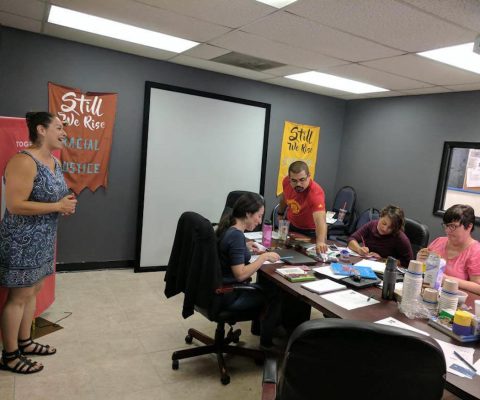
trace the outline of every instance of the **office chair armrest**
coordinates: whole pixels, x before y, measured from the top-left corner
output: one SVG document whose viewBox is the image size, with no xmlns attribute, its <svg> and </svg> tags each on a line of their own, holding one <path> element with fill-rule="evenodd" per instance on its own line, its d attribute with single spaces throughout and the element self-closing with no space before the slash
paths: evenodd
<svg viewBox="0 0 480 400">
<path fill-rule="evenodd" d="M 272 358 L 267 357 L 264 364 L 264 370 L 262 384 L 262 400 L 275 400 L 276 396 L 277 367 L 276 360 Z"/>
<path fill-rule="evenodd" d="M 253 291 L 260 290 L 260 288 L 249 285 L 249 284 L 240 283 L 238 284 L 228 285 L 222 286 L 222 287 L 215 290 L 216 294 L 221 294 L 230 293 L 234 291 L 245 291 L 243 290 L 249 291 Z"/>
</svg>

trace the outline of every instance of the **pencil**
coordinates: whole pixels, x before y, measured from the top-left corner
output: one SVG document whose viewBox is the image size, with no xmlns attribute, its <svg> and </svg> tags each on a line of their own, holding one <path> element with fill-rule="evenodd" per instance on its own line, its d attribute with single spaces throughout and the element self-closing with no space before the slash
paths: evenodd
<svg viewBox="0 0 480 400">
<path fill-rule="evenodd" d="M 477 369 L 464 359 L 458 352 L 454 351 L 455 356 L 461 360 L 463 362 L 471 369 L 476 372 L 477 372 Z"/>
</svg>

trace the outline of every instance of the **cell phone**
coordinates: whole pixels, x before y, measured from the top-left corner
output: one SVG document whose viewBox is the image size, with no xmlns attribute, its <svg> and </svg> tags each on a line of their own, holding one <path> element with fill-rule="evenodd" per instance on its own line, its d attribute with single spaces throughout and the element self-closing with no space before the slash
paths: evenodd
<svg viewBox="0 0 480 400">
<path fill-rule="evenodd" d="M 338 249 L 336 245 L 328 245 L 328 248 L 333 251 L 338 251 Z"/>
</svg>

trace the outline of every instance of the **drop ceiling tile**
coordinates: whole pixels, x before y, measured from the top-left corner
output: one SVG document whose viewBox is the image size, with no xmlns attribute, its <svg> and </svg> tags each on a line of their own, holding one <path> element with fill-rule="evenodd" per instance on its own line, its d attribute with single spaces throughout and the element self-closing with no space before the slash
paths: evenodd
<svg viewBox="0 0 480 400">
<path fill-rule="evenodd" d="M 382 92 L 365 94 L 366 98 L 375 98 L 394 97 L 400 96 L 404 95 L 400 92 L 398 91 L 389 91 L 387 92 Z"/>
<path fill-rule="evenodd" d="M 246 69 L 229 65 L 201 59 L 190 57 L 182 54 L 174 57 L 168 60 L 170 62 L 189 66 L 235 76 L 255 80 L 260 80 L 267 79 L 272 77 L 272 75 L 261 72 L 253 71 Z"/>
<path fill-rule="evenodd" d="M 0 12 L 4 12 L 16 15 L 16 16 L 25 17 L 41 21 L 43 19 L 45 11 L 45 3 L 39 1 L 33 0 L 0 0 Z"/>
<path fill-rule="evenodd" d="M 236 28 L 251 22 L 278 10 L 275 8 L 258 2 L 253 0 L 242 1 L 222 0 L 194 1 L 185 1 L 179 0 L 175 1 L 169 0 L 136 0 L 135 2 L 146 4 L 180 14 L 185 15 L 202 20 L 212 22 L 216 24 Z"/>
<path fill-rule="evenodd" d="M 410 79 L 361 65 L 357 64 L 347 64 L 349 65 L 337 66 L 320 71 L 327 73 L 350 79 L 356 80 L 391 90 L 404 89 L 411 89 L 415 88 L 428 87 L 432 86 L 431 84 Z"/>
<path fill-rule="evenodd" d="M 423 0 L 402 0 L 420 9 L 469 29 L 480 32 L 480 2 L 477 0 L 445 0 L 441 1 Z"/>
<path fill-rule="evenodd" d="M 208 60 L 226 54 L 230 52 L 230 50 L 206 44 L 200 44 L 182 53 L 184 55 Z"/>
<path fill-rule="evenodd" d="M 86 13 L 147 29 L 199 42 L 204 42 L 229 32 L 231 29 L 189 17 L 180 15 L 169 11 L 127 0 L 105 0 L 101 1 L 91 0 L 56 0 L 57 5 L 77 11 Z"/>
<path fill-rule="evenodd" d="M 321 25 L 316 22 L 282 11 L 280 11 L 267 17 L 260 21 L 248 25 L 242 28 L 242 30 L 259 36 L 263 36 L 271 40 L 286 43 L 301 48 L 343 60 L 350 61 L 360 61 L 393 56 L 402 54 L 404 52 L 389 48 L 365 39 L 361 38 Z"/>
<path fill-rule="evenodd" d="M 471 83 L 475 82 L 480 82 L 480 75 L 444 64 L 419 56 L 412 54 L 361 63 L 363 65 L 409 78 L 436 85 L 449 85 Z"/>
<path fill-rule="evenodd" d="M 393 0 L 324 0 L 319 4 L 318 0 L 306 0 L 291 4 L 288 10 L 303 17 L 317 21 L 326 26 L 356 35 L 403 51 L 416 52 L 472 41 L 475 36 L 475 32 L 461 27 L 433 16 L 409 5 Z"/>
<path fill-rule="evenodd" d="M 56 25 L 46 23 L 43 32 L 48 35 L 62 38 L 73 41 L 123 52 L 137 55 L 154 59 L 163 60 L 169 59 L 177 54 L 172 52 L 156 49 L 151 47 L 138 45 L 134 43 L 124 41 L 90 33 L 71 29 Z"/>
<path fill-rule="evenodd" d="M 402 90 L 401 93 L 408 95 L 415 95 L 429 94 L 442 93 L 449 92 L 453 91 L 445 87 L 439 86 L 433 86 L 435 87 L 417 89 L 407 90 Z"/>
<path fill-rule="evenodd" d="M 0 25 L 4 25 L 6 26 L 24 30 L 33 32 L 40 33 L 42 28 L 42 24 L 41 21 L 12 14 L 3 12 L 0 11 Z"/>
<path fill-rule="evenodd" d="M 286 64 L 296 65 L 302 67 L 313 69 L 319 68 L 325 66 L 329 66 L 345 64 L 345 61 L 326 56 L 315 52 L 309 51 L 289 45 L 281 43 L 259 36 L 240 31 L 234 31 L 220 38 L 211 41 L 211 43 L 220 47 L 230 49 L 237 52 L 254 56 Z"/>
<path fill-rule="evenodd" d="M 456 85 L 446 86 L 449 90 L 450 89 L 455 92 L 458 91 L 463 91 L 480 90 L 480 83 L 475 83 L 477 84 Z"/>
</svg>

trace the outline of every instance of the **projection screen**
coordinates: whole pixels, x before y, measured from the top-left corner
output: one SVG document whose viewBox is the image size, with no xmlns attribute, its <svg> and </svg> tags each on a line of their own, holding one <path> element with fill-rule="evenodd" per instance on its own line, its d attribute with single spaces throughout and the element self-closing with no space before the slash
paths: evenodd
<svg viewBox="0 0 480 400">
<path fill-rule="evenodd" d="M 178 219 L 185 210 L 198 212 L 213 222 L 218 222 L 228 193 L 233 190 L 245 190 L 263 193 L 270 105 L 262 103 L 150 82 L 146 82 L 142 162 L 142 174 L 140 182 L 139 220 L 136 271 L 167 266 Z"/>
</svg>

